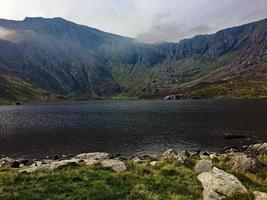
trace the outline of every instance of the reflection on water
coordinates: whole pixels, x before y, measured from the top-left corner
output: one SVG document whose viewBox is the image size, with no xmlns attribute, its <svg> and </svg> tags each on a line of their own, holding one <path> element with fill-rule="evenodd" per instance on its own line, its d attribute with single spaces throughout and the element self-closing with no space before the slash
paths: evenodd
<svg viewBox="0 0 267 200">
<path fill-rule="evenodd" d="M 253 142 L 258 139 L 267 140 L 267 101 L 263 100 L 254 100 L 180 101 L 152 101 L 148 100 L 130 101 L 122 100 L 124 101 L 99 101 L 77 102 L 63 102 L 44 104 L 25 105 L 17 106 L 0 106 L 0 154 L 12 156 L 39 157 L 43 156 L 96 151 L 104 151 L 128 155 L 135 154 L 158 153 L 170 147 L 178 149 L 200 149 L 218 150 L 227 145 L 233 145 L 238 146 Z M 221 136 L 225 133 L 242 134 L 250 138 L 232 140 L 226 140 Z"/>
</svg>

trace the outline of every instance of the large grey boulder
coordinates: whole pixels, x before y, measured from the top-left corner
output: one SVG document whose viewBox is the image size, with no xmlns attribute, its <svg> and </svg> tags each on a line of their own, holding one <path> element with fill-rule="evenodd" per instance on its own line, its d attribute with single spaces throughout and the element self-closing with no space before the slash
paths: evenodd
<svg viewBox="0 0 267 200">
<path fill-rule="evenodd" d="M 102 161 L 101 162 L 102 167 L 107 168 L 109 168 L 116 172 L 122 172 L 126 170 L 127 168 L 123 161 L 112 159 L 107 159 Z"/>
<path fill-rule="evenodd" d="M 232 164 L 232 170 L 239 172 L 255 172 L 261 168 L 262 166 L 262 165 L 255 156 L 251 156 L 241 153 L 240 154 L 236 154 L 233 159 Z"/>
<path fill-rule="evenodd" d="M 197 162 L 194 169 L 195 169 L 196 172 L 199 173 L 212 171 L 212 161 L 207 159 L 205 159 L 201 160 L 197 161 Z"/>
<path fill-rule="evenodd" d="M 255 200 L 267 200 L 267 193 L 259 192 L 260 191 L 257 191 L 253 192 L 253 193 L 255 197 Z"/>
<path fill-rule="evenodd" d="M 79 160 L 75 159 L 69 159 L 71 160 L 67 160 L 55 161 L 50 163 L 37 166 L 33 166 L 19 171 L 20 174 L 30 174 L 35 172 L 39 172 L 53 170 L 58 170 L 70 167 L 75 167 L 80 165 L 80 164 Z"/>
<path fill-rule="evenodd" d="M 104 152 L 96 152 L 92 153 L 84 153 L 76 155 L 75 158 L 85 160 L 101 160 L 108 159 L 112 156 L 108 153 Z"/>
<path fill-rule="evenodd" d="M 220 200 L 233 195 L 237 193 L 248 193 L 246 189 L 238 179 L 234 176 L 219 169 L 215 167 L 214 167 L 212 171 L 208 172 L 204 172 L 197 176 L 198 180 L 202 183 L 202 185 L 204 188 L 203 195 L 203 199 L 206 200 Z"/>
</svg>

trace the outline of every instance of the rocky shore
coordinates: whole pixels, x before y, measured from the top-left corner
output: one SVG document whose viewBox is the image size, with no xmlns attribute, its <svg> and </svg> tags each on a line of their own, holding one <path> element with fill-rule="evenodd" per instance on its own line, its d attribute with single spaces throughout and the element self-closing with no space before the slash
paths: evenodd
<svg viewBox="0 0 267 200">
<path fill-rule="evenodd" d="M 183 167 L 183 170 L 192 170 L 186 178 L 187 174 L 183 175 L 185 180 L 189 179 L 192 174 L 196 177 L 198 182 L 202 189 L 202 196 L 198 199 L 210 200 L 231 199 L 244 199 L 267 200 L 267 160 L 266 156 L 267 150 L 267 143 L 262 143 L 244 147 L 242 150 L 233 148 L 225 148 L 224 153 L 201 152 L 203 151 L 192 152 L 184 151 L 179 153 L 172 149 L 168 149 L 160 155 L 146 155 L 137 157 L 127 158 L 120 155 L 113 155 L 104 152 L 84 153 L 68 157 L 56 157 L 52 159 L 33 160 L 27 159 L 14 159 L 7 157 L 0 158 L 0 179 L 2 174 L 5 173 L 5 169 L 10 169 L 14 168 L 15 172 L 15 176 L 20 177 L 35 176 L 40 174 L 63 171 L 74 169 L 78 169 L 82 167 L 98 167 L 116 174 L 130 174 L 133 167 L 145 166 L 150 170 L 161 170 L 168 166 L 172 166 L 174 172 L 173 176 L 178 176 L 176 173 L 176 167 Z M 241 174 L 243 178 L 251 178 L 255 183 L 255 185 L 259 184 L 259 188 L 264 188 L 260 191 L 254 190 L 253 187 L 245 185 L 233 174 Z M 0 181 L 0 193 L 5 190 L 5 184 Z M 172 179 L 172 176 L 166 177 Z M 188 189 L 184 188 L 185 192 Z M 165 199 L 170 199 L 166 197 Z"/>
</svg>

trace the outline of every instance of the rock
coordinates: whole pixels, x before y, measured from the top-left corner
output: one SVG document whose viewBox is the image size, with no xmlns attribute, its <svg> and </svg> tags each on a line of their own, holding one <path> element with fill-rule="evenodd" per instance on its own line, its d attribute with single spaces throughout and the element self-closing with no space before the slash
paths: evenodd
<svg viewBox="0 0 267 200">
<path fill-rule="evenodd" d="M 207 152 L 201 152 L 199 157 L 202 159 L 209 159 L 210 154 Z"/>
<path fill-rule="evenodd" d="M 107 160 L 103 160 L 101 163 L 102 167 L 109 168 L 111 168 L 113 171 L 118 172 L 122 172 L 126 170 L 127 169 L 125 164 L 123 164 L 125 163 L 119 160 L 109 159 L 105 159 Z"/>
<path fill-rule="evenodd" d="M 80 165 L 79 160 L 75 159 L 69 159 L 71 160 L 67 160 L 55 161 L 47 164 L 43 164 L 39 166 L 33 166 L 29 168 L 25 169 L 19 171 L 20 174 L 30 174 L 34 172 L 39 172 L 43 171 L 54 170 L 59 169 L 57 170 L 63 169 L 69 167 L 75 167 Z"/>
<path fill-rule="evenodd" d="M 259 192 L 260 191 L 257 191 L 253 192 L 253 193 L 255 197 L 255 200 L 267 200 L 267 193 Z"/>
<path fill-rule="evenodd" d="M 246 189 L 238 179 L 234 176 L 219 169 L 215 167 L 214 167 L 212 171 L 208 172 L 204 172 L 200 174 L 197 178 L 201 182 L 203 187 L 204 187 L 203 195 L 203 199 L 206 200 L 218 200 L 223 199 L 227 197 L 229 197 L 237 193 L 248 193 Z"/>
<path fill-rule="evenodd" d="M 132 159 L 131 158 L 131 162 L 133 162 L 135 164 L 142 163 L 146 161 L 139 159 L 141 158 L 136 157 Z"/>
<path fill-rule="evenodd" d="M 101 160 L 96 160 L 93 159 L 89 160 L 84 160 L 85 164 L 85 165 L 90 166 L 95 165 L 101 162 L 99 161 Z"/>
<path fill-rule="evenodd" d="M 252 172 L 252 173 L 257 171 L 262 168 L 262 164 L 260 163 L 256 157 L 247 155 L 243 153 L 239 153 L 241 154 L 236 154 L 232 161 L 233 165 L 232 166 L 232 170 L 240 172 Z"/>
<path fill-rule="evenodd" d="M 19 174 L 31 174 L 37 171 L 38 171 L 38 167 L 36 166 L 32 166 L 32 167 L 25 169 L 19 171 Z"/>
<path fill-rule="evenodd" d="M 207 155 L 200 155 L 199 157 L 204 160 L 205 159 L 209 159 L 209 156 Z"/>
<path fill-rule="evenodd" d="M 158 162 L 159 161 L 154 161 L 150 162 L 150 164 L 151 166 L 155 166 Z"/>
<path fill-rule="evenodd" d="M 16 160 L 9 157 L 5 157 L 1 159 L 0 160 L 0 167 L 6 167 L 19 168 L 20 163 Z"/>
<path fill-rule="evenodd" d="M 159 159 L 159 156 L 157 155 L 144 155 L 137 157 L 143 161 L 154 161 Z"/>
<path fill-rule="evenodd" d="M 212 161 L 213 160 L 217 158 L 219 158 L 217 154 L 215 153 L 213 153 L 209 155 L 209 157 Z"/>
<path fill-rule="evenodd" d="M 165 151 L 162 155 L 162 159 L 163 159 L 170 162 L 179 162 L 179 163 L 187 165 L 187 164 L 189 165 L 190 164 L 190 160 L 189 157 L 186 156 L 182 154 L 179 154 L 175 151 L 171 149 L 169 149 Z"/>
<path fill-rule="evenodd" d="M 186 158 L 190 158 L 191 154 L 187 151 L 185 150 L 180 153 L 181 156 Z"/>
<path fill-rule="evenodd" d="M 164 153 L 163 151 L 162 157 L 164 160 L 171 161 L 181 161 L 183 159 L 177 152 L 172 149 L 167 149 Z"/>
<path fill-rule="evenodd" d="M 53 162 L 55 160 L 49 159 L 44 159 L 40 162 L 43 164 L 48 164 Z"/>
<path fill-rule="evenodd" d="M 19 168 L 21 168 L 25 166 L 24 164 L 20 163 Z"/>
<path fill-rule="evenodd" d="M 194 168 L 197 173 L 207 172 L 212 171 L 212 162 L 211 160 L 203 159 L 205 160 L 200 160 L 196 163 L 195 168 Z"/>
<path fill-rule="evenodd" d="M 234 147 L 226 146 L 225 148 L 224 146 L 223 152 L 226 153 L 231 153 L 240 151 L 240 149 L 236 147 Z"/>
<path fill-rule="evenodd" d="M 259 144 L 255 144 L 244 147 L 246 149 L 249 151 L 256 151 L 260 153 L 267 153 L 267 143 L 257 143 Z"/>
<path fill-rule="evenodd" d="M 196 157 L 200 156 L 201 150 L 197 150 L 190 155 L 192 156 L 196 156 Z"/>
<path fill-rule="evenodd" d="M 85 160 L 101 160 L 108 159 L 112 156 L 108 153 L 102 152 L 96 152 L 92 153 L 84 153 L 76 155 L 75 158 Z"/>
<path fill-rule="evenodd" d="M 127 161 L 128 159 L 122 155 L 121 154 L 117 154 L 115 155 L 110 157 L 110 159 L 118 159 L 122 161 Z"/>
<path fill-rule="evenodd" d="M 169 96 L 165 96 L 163 100 L 176 100 L 176 95 L 167 95 Z"/>
</svg>

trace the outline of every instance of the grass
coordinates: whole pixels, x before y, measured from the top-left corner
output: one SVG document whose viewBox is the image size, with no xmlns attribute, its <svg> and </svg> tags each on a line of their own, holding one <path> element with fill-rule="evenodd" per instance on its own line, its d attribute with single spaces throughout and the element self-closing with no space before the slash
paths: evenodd
<svg viewBox="0 0 267 200">
<path fill-rule="evenodd" d="M 193 168 L 196 160 L 192 159 L 187 165 L 183 165 L 176 162 L 172 162 L 164 160 L 160 160 L 156 166 L 151 166 L 148 162 L 140 164 L 135 164 L 128 162 L 128 170 L 122 173 L 115 173 L 98 165 L 94 166 L 83 166 L 76 168 L 54 171 L 43 173 L 37 173 L 30 175 L 19 175 L 17 169 L 12 169 L 0 168 L 0 200 L 13 200 L 17 199 L 22 200 L 51 199 L 67 200 L 69 199 L 111 200 L 198 200 L 202 199 L 202 193 L 203 189 L 200 183 L 197 179 L 197 174 Z M 250 195 L 236 194 L 226 200 L 238 200 L 253 199 L 252 192 L 256 190 L 260 191 L 267 192 L 267 180 L 266 175 L 267 171 L 265 167 L 264 169 L 256 174 L 242 174 L 234 173 L 250 192 Z M 230 156 L 224 159 L 215 161 L 215 165 L 220 168 L 232 173 L 229 167 Z M 261 158 L 265 163 L 266 156 Z"/>
<path fill-rule="evenodd" d="M 46 173 L 39 173 L 31 175 L 18 175 L 17 170 L 7 169 L 0 171 L 0 199 L 23 199 L 27 200 L 34 199 L 83 199 L 98 200 L 137 199 L 144 200 L 149 199 L 153 200 L 166 199 L 176 199 L 195 200 L 200 199 L 202 190 L 201 186 L 197 180 L 195 172 L 191 169 L 184 166 L 177 166 L 173 164 L 160 163 L 157 167 L 151 167 L 148 163 L 137 165 L 129 164 L 129 170 L 123 173 L 116 173 L 104 169 L 99 166 L 90 167 L 84 166 L 74 169 L 69 169 Z"/>
<path fill-rule="evenodd" d="M 267 98 L 267 90 L 266 81 L 249 81 L 245 83 L 238 83 L 212 84 L 207 86 L 203 88 L 195 89 L 194 89 L 189 93 L 189 97 L 191 98 L 202 99 L 211 99 L 222 98 L 233 99 L 241 98 L 245 99 L 252 98 Z"/>
</svg>

